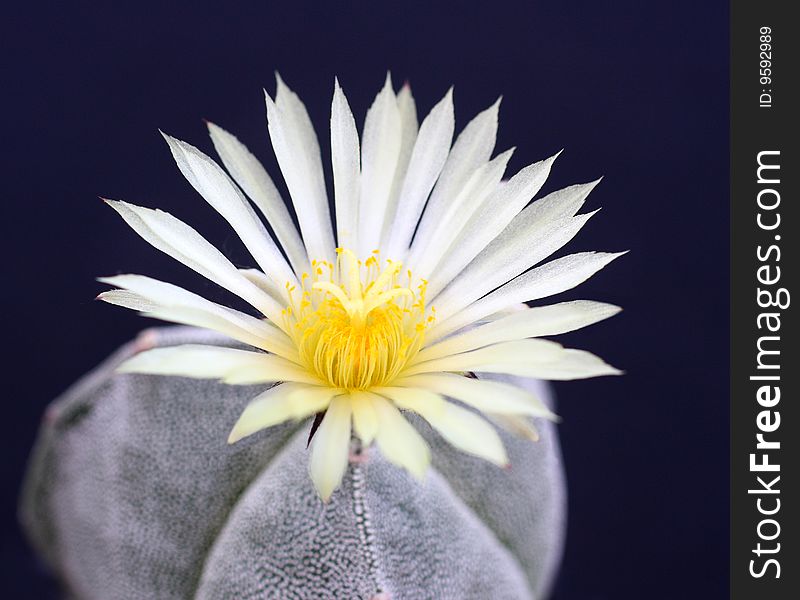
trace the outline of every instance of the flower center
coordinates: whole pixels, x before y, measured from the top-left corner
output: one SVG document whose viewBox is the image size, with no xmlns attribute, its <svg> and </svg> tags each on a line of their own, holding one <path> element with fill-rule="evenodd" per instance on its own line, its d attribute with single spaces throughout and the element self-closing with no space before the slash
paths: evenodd
<svg viewBox="0 0 800 600">
<path fill-rule="evenodd" d="M 386 259 L 383 269 L 377 249 L 368 259 L 361 262 L 351 250 L 337 248 L 337 264 L 324 261 L 312 261 L 312 274 L 303 273 L 301 280 L 302 290 L 298 299 L 296 287 L 286 284 L 290 303 L 283 312 L 286 328 L 297 346 L 301 360 L 308 369 L 331 386 L 351 391 L 389 384 L 421 347 L 426 327 L 435 317 L 426 315 L 425 292 L 427 281 L 421 280 L 414 290 L 411 271 L 401 277 L 402 263 Z"/>
</svg>

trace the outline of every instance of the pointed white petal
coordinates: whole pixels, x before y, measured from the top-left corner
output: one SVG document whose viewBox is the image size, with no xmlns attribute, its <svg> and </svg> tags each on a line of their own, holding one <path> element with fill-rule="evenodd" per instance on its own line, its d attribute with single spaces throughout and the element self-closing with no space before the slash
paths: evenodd
<svg viewBox="0 0 800 600">
<path fill-rule="evenodd" d="M 517 303 L 509 306 L 484 317 L 480 321 L 475 323 L 475 325 L 491 322 L 498 320 L 527 309 L 527 305 L 523 303 Z"/>
<path fill-rule="evenodd" d="M 492 274 L 491 285 L 481 285 L 482 293 L 471 298 L 470 302 L 519 274 L 545 258 L 568 241 L 596 211 L 570 220 L 581 207 L 592 190 L 599 183 L 599 179 L 590 183 L 571 186 L 557 191 L 535 201 L 520 212 L 499 235 L 457 277 L 461 289 L 471 281 L 483 281 L 483 274 Z M 451 286 L 443 294 L 460 293 Z M 436 303 L 439 308 L 445 303 L 440 296 Z"/>
<path fill-rule="evenodd" d="M 335 85 L 331 111 L 331 155 L 334 183 L 338 247 L 357 248 L 359 197 L 360 193 L 360 157 L 359 142 L 354 118 L 349 105 L 337 79 Z"/>
<path fill-rule="evenodd" d="M 403 376 L 407 376 L 425 373 L 478 371 L 483 372 L 516 373 L 518 364 L 525 367 L 529 364 L 534 363 L 539 364 L 556 360 L 565 351 L 561 345 L 551 341 L 539 339 L 525 339 L 501 343 L 468 352 L 448 356 L 411 365 L 403 371 Z"/>
<path fill-rule="evenodd" d="M 426 201 L 439 175 L 450 150 L 454 127 L 454 112 L 451 88 L 444 97 L 431 111 L 421 125 L 410 160 L 397 209 L 386 250 L 387 256 L 405 256 Z"/>
<path fill-rule="evenodd" d="M 437 183 L 431 199 L 455 195 L 474 170 L 484 163 L 489 160 L 494 149 L 498 124 L 498 115 L 501 98 L 498 98 L 491 106 L 479 113 L 470 121 L 457 138 Z"/>
<path fill-rule="evenodd" d="M 121 373 L 141 373 L 178 376 L 203 379 L 218 379 L 226 383 L 242 385 L 283 381 L 291 381 L 316 385 L 321 382 L 296 364 L 274 355 L 228 348 L 188 344 L 186 345 L 157 348 L 139 353 L 126 361 L 117 369 Z"/>
<path fill-rule="evenodd" d="M 418 239 L 427 240 L 432 237 L 432 232 L 444 219 L 444 215 L 467 183 L 475 171 L 488 161 L 495 146 L 500 98 L 492 106 L 480 113 L 470 121 L 457 138 L 452 148 L 420 221 L 419 228 L 415 237 L 415 246 Z"/>
<path fill-rule="evenodd" d="M 423 388 L 415 388 L 398 386 L 374 387 L 374 392 L 390 399 L 399 408 L 412 411 L 422 416 L 427 420 L 441 417 L 446 409 L 446 402 L 442 396 L 430 390 Z"/>
<path fill-rule="evenodd" d="M 263 328 L 258 329 L 237 327 L 224 319 L 201 310 L 184 307 L 160 307 L 142 313 L 143 316 L 179 324 L 204 328 L 221 333 L 241 342 L 277 355 L 294 362 L 299 362 L 297 350 L 285 333 L 263 321 L 261 323 L 270 327 L 265 332 Z"/>
<path fill-rule="evenodd" d="M 378 431 L 376 437 L 377 444 L 383 455 L 391 462 L 407 470 L 418 479 L 423 479 L 430 461 L 430 449 L 422 437 L 391 403 L 382 397 L 374 395 L 373 402 L 378 422 Z"/>
<path fill-rule="evenodd" d="M 371 444 L 377 433 L 378 427 L 378 418 L 374 403 L 375 394 L 361 391 L 354 391 L 349 394 L 353 416 L 353 423 L 355 431 L 365 447 Z"/>
<path fill-rule="evenodd" d="M 288 301 L 287 289 L 285 285 L 279 285 L 258 269 L 238 269 L 239 273 L 261 290 L 267 294 L 277 302 L 282 305 L 286 305 Z"/>
<path fill-rule="evenodd" d="M 294 271 L 298 275 L 308 269 L 308 261 L 302 241 L 285 204 L 272 180 L 259 160 L 237 138 L 214 123 L 207 123 L 210 136 L 217 152 L 231 176 L 253 202 L 265 217 L 275 233 L 279 242 L 284 250 Z"/>
<path fill-rule="evenodd" d="M 393 387 L 381 389 L 381 393 L 388 397 L 399 406 L 415 411 L 427 421 L 451 444 L 460 450 L 481 457 L 501 466 L 507 466 L 508 460 L 505 450 L 498 434 L 487 422 L 471 411 L 449 402 L 438 403 L 425 400 L 425 390 Z M 431 392 L 426 393 L 432 396 L 437 396 Z M 415 394 L 419 399 L 414 399 Z"/>
<path fill-rule="evenodd" d="M 367 113 L 362 139 L 362 164 L 361 197 L 359 218 L 358 253 L 365 256 L 378 247 L 400 153 L 402 142 L 402 122 L 397 100 L 388 73 L 384 86 L 377 96 Z"/>
<path fill-rule="evenodd" d="M 621 375 L 622 371 L 608 364 L 595 355 L 586 351 L 574 349 L 565 349 L 562 355 L 555 361 L 516 366 L 511 370 L 500 370 L 500 366 L 493 372 L 503 372 L 524 377 L 551 380 L 572 380 L 611 375 Z"/>
<path fill-rule="evenodd" d="M 552 165 L 558 154 L 522 169 L 508 181 L 499 186 L 474 213 L 470 220 L 450 247 L 450 250 L 431 275 L 428 287 L 429 297 L 433 298 L 485 248 L 494 238 L 498 236 L 539 190 L 547 178 Z"/>
<path fill-rule="evenodd" d="M 118 201 L 106 200 L 107 204 L 114 208 L 133 229 L 150 244 L 212 281 L 234 293 L 255 307 L 276 324 L 281 324 L 281 305 L 245 278 L 227 258 L 191 227 L 169 214 L 162 211 L 149 209 Z"/>
<path fill-rule="evenodd" d="M 481 417 L 471 411 L 447 402 L 447 409 L 442 417 L 431 422 L 432 426 L 451 444 L 460 450 L 485 459 L 503 468 L 509 464 L 508 457 L 502 442 L 495 429 Z"/>
<path fill-rule="evenodd" d="M 210 158 L 188 143 L 176 139 L 162 132 L 165 139 L 180 170 L 195 190 L 231 225 L 264 272 L 277 281 L 297 282 L 294 274 L 250 204 L 224 171 Z"/>
<path fill-rule="evenodd" d="M 275 386 L 257 396 L 248 404 L 235 424 L 228 438 L 228 443 L 232 444 L 263 429 L 291 420 L 298 420 L 326 409 L 332 399 L 339 391 L 331 388 L 289 383 L 284 383 Z"/>
<path fill-rule="evenodd" d="M 96 299 L 103 301 L 110 304 L 138 311 L 149 312 L 157 309 L 158 305 L 136 293 L 125 290 L 116 289 L 103 292 L 98 295 Z"/>
<path fill-rule="evenodd" d="M 309 260 L 333 260 L 334 241 L 318 141 L 305 106 L 278 76 L 275 102 L 265 93 L 269 131 L 274 151 L 291 196 L 306 248 Z"/>
<path fill-rule="evenodd" d="M 590 301 L 572 301 L 552 305 L 516 310 L 508 315 L 437 343 L 422 349 L 415 358 L 415 362 L 421 362 L 502 342 L 522 339 L 556 335 L 575 330 L 599 322 L 616 314 L 622 309 L 614 305 Z"/>
<path fill-rule="evenodd" d="M 97 299 L 142 311 L 148 316 L 182 324 L 211 329 L 258 348 L 272 352 L 291 360 L 296 360 L 297 352 L 289 337 L 283 332 L 266 321 L 209 301 L 196 294 L 174 285 L 143 276 L 135 275 L 121 275 L 113 277 L 100 278 L 99 281 L 125 289 L 106 292 L 99 295 Z M 143 300 L 138 303 L 129 302 L 129 296 L 123 296 L 120 302 L 120 294 L 133 294 Z"/>
<path fill-rule="evenodd" d="M 600 183 L 601 178 L 588 183 L 573 185 L 553 192 L 535 201 L 525 208 L 521 214 L 527 223 L 552 221 L 576 215 L 593 189 Z"/>
<path fill-rule="evenodd" d="M 525 223 L 516 223 L 516 219 L 492 242 L 434 299 L 438 318 L 444 319 L 457 312 L 496 288 L 511 280 L 557 251 L 572 239 L 595 212 L 575 217 L 569 217 L 544 224 L 529 226 Z"/>
<path fill-rule="evenodd" d="M 410 85 L 407 81 L 401 88 L 397 95 L 398 108 L 400 112 L 403 125 L 403 136 L 406 141 L 410 140 L 411 142 L 408 152 L 409 158 L 413 147 L 413 142 L 416 137 L 419 128 L 416 105 L 412 94 Z"/>
<path fill-rule="evenodd" d="M 519 437 L 535 442 L 539 441 L 539 433 L 529 417 L 517 415 L 499 414 L 491 414 L 486 417 L 496 425 Z"/>
<path fill-rule="evenodd" d="M 612 261 L 626 253 L 587 252 L 569 255 L 534 268 L 475 302 L 463 310 L 440 322 L 435 323 L 426 333 L 426 338 L 429 344 L 461 328 L 509 306 L 523 302 L 542 298 L 566 291 L 580 284 Z"/>
<path fill-rule="evenodd" d="M 440 214 L 438 223 L 429 229 L 427 235 L 419 233 L 415 236 L 407 261 L 412 270 L 420 276 L 428 279 L 471 218 L 475 212 L 491 193 L 495 192 L 513 152 L 513 148 L 477 168 L 460 191 Z"/>
<path fill-rule="evenodd" d="M 337 396 L 331 401 L 323 419 L 312 440 L 309 462 L 309 472 L 313 483 L 319 495 L 323 501 L 327 502 L 335 489 L 340 484 L 347 467 L 351 432 L 351 412 L 349 399 L 345 396 Z"/>
<path fill-rule="evenodd" d="M 394 386 L 426 389 L 463 402 L 482 412 L 525 415 L 554 419 L 555 415 L 549 410 L 539 398 L 530 392 L 519 387 L 499 382 L 474 379 L 460 375 L 445 373 L 403 377 L 393 382 Z"/>
<path fill-rule="evenodd" d="M 384 217 L 379 247 L 386 247 L 396 215 L 402 189 L 411 156 L 418 133 L 419 127 L 415 103 L 407 82 L 397 95 L 397 102 L 400 115 L 401 139 L 399 153 L 391 190 Z"/>
</svg>

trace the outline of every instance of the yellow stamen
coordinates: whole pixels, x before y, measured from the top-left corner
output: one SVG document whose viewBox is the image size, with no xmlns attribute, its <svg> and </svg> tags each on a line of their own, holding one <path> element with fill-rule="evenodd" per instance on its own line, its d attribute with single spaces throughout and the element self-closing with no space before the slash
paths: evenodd
<svg viewBox="0 0 800 600">
<path fill-rule="evenodd" d="M 396 278 L 402 270 L 402 263 L 386 260 L 382 270 L 379 252 L 375 251 L 365 261 L 360 261 L 352 251 L 338 247 L 336 265 L 319 260 L 311 264 L 328 266 L 329 273 L 323 278 L 322 268 L 316 268 L 301 277 L 303 292 L 299 300 L 289 293 L 289 304 L 284 312 L 285 326 L 297 346 L 300 358 L 307 368 L 331 386 L 351 390 L 361 390 L 389 384 L 421 347 L 425 330 L 433 318 L 426 314 L 424 280 L 417 287 L 416 294 L 412 289 L 412 275 L 409 270 L 407 287 L 399 285 Z"/>
</svg>

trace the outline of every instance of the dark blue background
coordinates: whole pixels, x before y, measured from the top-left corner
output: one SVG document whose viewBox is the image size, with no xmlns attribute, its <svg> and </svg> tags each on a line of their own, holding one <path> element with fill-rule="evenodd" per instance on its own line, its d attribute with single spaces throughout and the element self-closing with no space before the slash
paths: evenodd
<svg viewBox="0 0 800 600">
<path fill-rule="evenodd" d="M 397 84 L 409 78 L 422 115 L 455 83 L 457 128 L 503 93 L 498 150 L 517 145 L 512 170 L 565 148 L 544 191 L 605 175 L 586 208 L 604 207 L 567 250 L 632 250 L 567 298 L 603 299 L 626 307 L 621 316 L 564 338 L 565 342 L 595 351 L 628 372 L 624 377 L 559 384 L 562 439 L 569 483 L 569 532 L 556 598 L 722 598 L 727 596 L 728 520 L 728 8 L 725 2 L 493 2 L 489 3 L 337 2 L 326 7 L 261 1 L 224 7 L 191 3 L 159 5 L 87 2 L 18 7 L 6 11 L 2 79 L 3 346 L 12 361 L 4 363 L 1 585 L 5 597 L 50 598 L 53 589 L 24 543 L 15 521 L 18 486 L 41 414 L 47 402 L 148 323 L 128 312 L 91 301 L 101 288 L 94 276 L 139 271 L 189 285 L 214 297 L 217 292 L 137 238 L 96 196 L 105 195 L 168 210 L 192 223 L 238 263 L 249 262 L 236 237 L 181 178 L 156 127 L 211 150 L 201 118 L 211 118 L 238 135 L 277 173 L 267 138 L 261 87 L 274 91 L 274 69 L 302 96 L 318 129 L 326 127 L 334 76 L 338 73 L 359 122 L 390 68 Z"/>
</svg>

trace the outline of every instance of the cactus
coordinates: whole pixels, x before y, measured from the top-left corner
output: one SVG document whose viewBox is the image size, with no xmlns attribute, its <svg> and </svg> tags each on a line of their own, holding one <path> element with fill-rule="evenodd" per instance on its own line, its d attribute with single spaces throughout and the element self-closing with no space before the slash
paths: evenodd
<svg viewBox="0 0 800 600">
<path fill-rule="evenodd" d="M 512 463 L 506 471 L 453 449 L 419 419 L 414 422 L 433 447 L 431 468 L 422 484 L 384 460 L 377 448 L 355 449 L 342 485 L 327 504 L 320 501 L 306 472 L 309 421 L 273 427 L 229 447 L 226 436 L 255 389 L 180 378 L 115 373 L 115 367 L 141 348 L 189 343 L 232 344 L 206 331 L 177 327 L 149 330 L 116 353 L 47 409 L 26 477 L 20 508 L 21 519 L 32 544 L 62 583 L 68 597 L 82 600 L 275 598 L 286 599 L 538 599 L 546 597 L 558 565 L 563 544 L 565 497 L 561 459 L 555 428 L 548 422 L 537 423 L 542 437 L 536 445 L 501 432 Z M 531 387 L 550 403 L 548 388 L 540 382 L 516 380 L 516 384 Z"/>
</svg>

